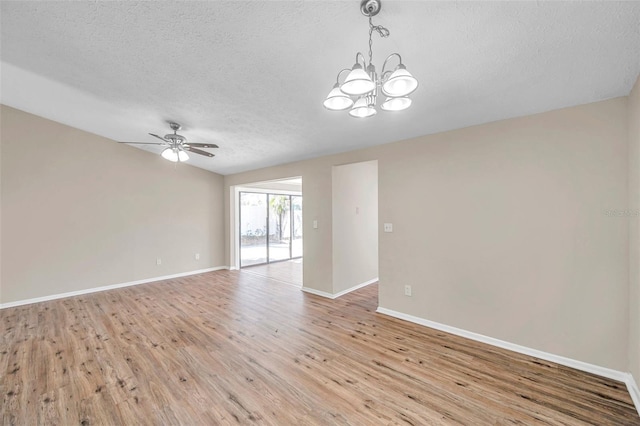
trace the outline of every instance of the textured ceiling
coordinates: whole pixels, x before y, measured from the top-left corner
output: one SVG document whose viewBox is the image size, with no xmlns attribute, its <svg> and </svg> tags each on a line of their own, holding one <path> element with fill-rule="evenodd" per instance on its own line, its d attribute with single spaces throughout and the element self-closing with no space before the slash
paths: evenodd
<svg viewBox="0 0 640 426">
<path fill-rule="evenodd" d="M 153 141 L 146 133 L 168 133 L 167 119 L 183 123 L 183 135 L 193 142 L 215 142 L 221 146 L 212 159 L 191 155 L 193 165 L 225 174 L 369 146 L 516 116 L 525 115 L 628 94 L 640 70 L 640 2 L 447 2 L 383 1 L 382 11 L 373 21 L 390 29 L 391 36 L 384 40 L 374 34 L 374 63 L 379 70 L 385 57 L 396 50 L 420 83 L 411 109 L 398 113 L 379 112 L 374 118 L 355 120 L 345 112 L 329 112 L 321 104 L 334 82 L 337 71 L 353 64 L 356 51 L 367 50 L 368 24 L 356 1 L 206 2 L 13 2 L 1 1 L 2 103 L 116 140 Z"/>
</svg>

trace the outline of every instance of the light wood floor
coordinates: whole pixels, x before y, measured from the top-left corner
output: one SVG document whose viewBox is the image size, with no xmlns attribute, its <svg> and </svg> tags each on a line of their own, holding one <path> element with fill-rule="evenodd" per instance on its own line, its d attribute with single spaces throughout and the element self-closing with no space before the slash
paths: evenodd
<svg viewBox="0 0 640 426">
<path fill-rule="evenodd" d="M 385 424 L 420 425 L 458 424 L 471 425 L 519 424 L 604 425 L 640 424 L 624 384 L 377 314 L 377 287 L 372 285 L 333 301 L 242 271 L 219 271 L 205 274 L 8 309 L 0 311 L 0 386 L 3 424 L 84 424 L 177 424 L 370 425 Z"/>
<path fill-rule="evenodd" d="M 242 268 L 243 272 L 248 272 L 259 275 L 263 277 L 274 279 L 282 282 L 300 287 L 302 287 L 303 281 L 303 258 L 290 260 Z"/>
</svg>

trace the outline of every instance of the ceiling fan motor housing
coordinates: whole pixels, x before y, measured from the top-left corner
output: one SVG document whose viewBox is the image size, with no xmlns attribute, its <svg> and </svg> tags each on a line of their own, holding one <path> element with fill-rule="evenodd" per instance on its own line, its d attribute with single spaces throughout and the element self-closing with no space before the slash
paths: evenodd
<svg viewBox="0 0 640 426">
<path fill-rule="evenodd" d="M 181 135 L 175 134 L 166 134 L 164 137 L 169 140 L 170 140 L 175 143 L 184 143 L 186 140 L 186 138 Z"/>
</svg>

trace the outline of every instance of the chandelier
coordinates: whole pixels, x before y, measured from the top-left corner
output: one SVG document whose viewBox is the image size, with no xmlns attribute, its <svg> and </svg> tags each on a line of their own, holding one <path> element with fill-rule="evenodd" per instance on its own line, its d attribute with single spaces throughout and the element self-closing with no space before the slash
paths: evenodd
<svg viewBox="0 0 640 426">
<path fill-rule="evenodd" d="M 376 107 L 379 90 L 386 98 L 380 107 L 383 111 L 400 111 L 406 109 L 411 105 L 412 101 L 408 96 L 417 89 L 418 82 L 406 69 L 399 54 L 393 53 L 387 57 L 383 64 L 380 76 L 376 73 L 376 69 L 372 62 L 372 35 L 374 30 L 383 38 L 390 36 L 389 30 L 381 25 L 372 25 L 372 17 L 378 14 L 381 9 L 381 0 L 361 0 L 360 10 L 369 20 L 369 64 L 361 52 L 356 53 L 356 62 L 351 69 L 343 69 L 338 73 L 335 84 L 323 103 L 324 107 L 333 111 L 338 111 L 350 109 L 349 113 L 352 117 L 363 118 L 374 116 L 377 112 Z M 397 58 L 399 64 L 391 70 L 386 68 L 392 58 Z M 341 84 L 340 77 L 345 72 L 349 72 Z"/>
</svg>

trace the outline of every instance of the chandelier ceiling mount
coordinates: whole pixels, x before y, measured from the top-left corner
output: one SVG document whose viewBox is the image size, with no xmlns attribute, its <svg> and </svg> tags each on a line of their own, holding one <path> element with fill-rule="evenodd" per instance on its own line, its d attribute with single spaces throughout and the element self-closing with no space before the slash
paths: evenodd
<svg viewBox="0 0 640 426">
<path fill-rule="evenodd" d="M 362 0 L 360 7 L 362 14 L 368 17 L 372 17 L 377 15 L 381 8 L 381 4 L 380 0 Z"/>
</svg>

